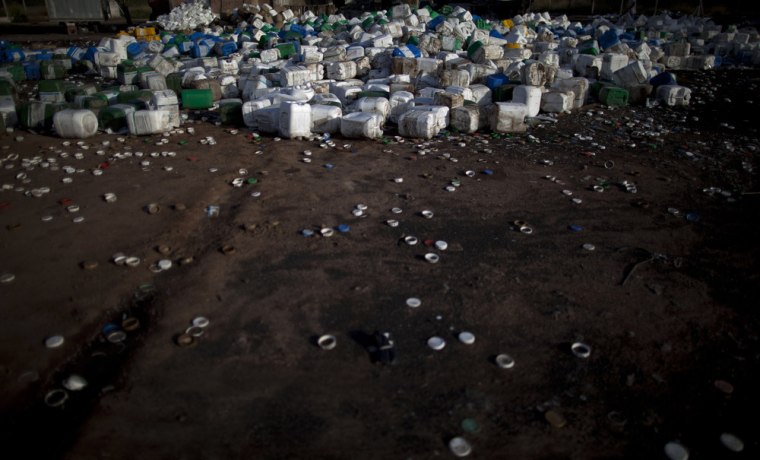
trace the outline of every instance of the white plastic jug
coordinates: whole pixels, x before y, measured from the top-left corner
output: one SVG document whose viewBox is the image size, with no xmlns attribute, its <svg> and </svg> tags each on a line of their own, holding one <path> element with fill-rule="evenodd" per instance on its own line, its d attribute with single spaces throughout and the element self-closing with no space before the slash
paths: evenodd
<svg viewBox="0 0 760 460">
<path fill-rule="evenodd" d="M 134 135 L 145 135 L 161 133 L 170 129 L 171 125 L 171 113 L 167 110 L 158 109 L 160 110 L 140 110 L 127 115 L 127 121 L 130 133 Z"/>
<path fill-rule="evenodd" d="M 256 100 L 243 102 L 242 109 L 243 119 L 244 123 L 247 127 L 255 129 L 257 127 L 256 122 L 254 115 L 255 112 L 260 109 L 271 106 L 271 103 L 269 99 L 260 99 Z"/>
<path fill-rule="evenodd" d="M 280 104 L 279 121 L 279 132 L 282 137 L 289 138 L 298 138 L 311 136 L 311 108 L 309 104 L 298 102 L 287 101 Z"/>
<path fill-rule="evenodd" d="M 513 93 L 513 102 L 525 104 L 528 109 L 527 116 L 534 117 L 540 112 L 542 92 L 540 88 L 533 86 L 521 85 L 514 88 Z"/>
<path fill-rule="evenodd" d="M 93 112 L 87 109 L 66 109 L 56 113 L 53 118 L 53 125 L 56 132 L 60 137 L 67 138 L 86 138 L 96 134 L 98 127 L 98 122 L 97 118 Z"/>
</svg>

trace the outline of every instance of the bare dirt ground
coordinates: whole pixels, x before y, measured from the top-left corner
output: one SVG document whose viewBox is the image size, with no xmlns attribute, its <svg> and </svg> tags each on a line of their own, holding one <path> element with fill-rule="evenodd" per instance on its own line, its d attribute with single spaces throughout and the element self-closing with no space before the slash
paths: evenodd
<svg viewBox="0 0 760 460">
<path fill-rule="evenodd" d="M 758 71 L 729 69 L 700 73 L 678 73 L 681 82 L 692 87 L 695 101 L 689 108 L 610 108 L 592 105 L 518 135 L 501 137 L 445 135 L 428 141 L 383 142 L 336 139 L 336 148 L 321 149 L 318 142 L 254 139 L 208 122 L 193 123 L 196 133 L 172 135 L 166 145 L 155 145 L 161 136 L 142 138 L 101 134 L 86 140 L 87 149 L 51 135 L 18 131 L 0 136 L 0 183 L 12 186 L 0 193 L 0 273 L 13 273 L 15 280 L 0 285 L 0 398 L 2 445 L 12 458 L 108 459 L 355 458 L 452 458 L 447 442 L 461 435 L 472 444 L 472 458 L 558 459 L 664 458 L 663 445 L 676 440 L 688 448 L 692 459 L 759 458 L 755 419 L 758 412 L 758 220 L 760 200 L 756 183 Z M 392 364 L 372 363 L 365 345 L 373 331 L 390 331 L 398 358 Z M 71 374 L 82 375 L 89 384 L 55 408 L 43 402 Z M 141 326 L 116 345 L 104 339 L 102 327 L 136 316 Z M 201 314 L 211 321 L 193 347 L 179 347 L 175 339 Z M 732 433 L 744 441 L 744 451 L 735 454 L 721 445 L 720 434 Z M 119 252 L 142 259 L 136 268 L 114 265 L 112 255 Z M 326 352 L 314 344 L 320 334 L 335 334 L 338 346 Z M 574 356 L 570 345 L 581 340 L 592 348 L 588 358 Z M 493 363 L 500 352 L 514 357 L 515 367 L 503 370 Z M 350 231 L 323 238 L 319 228 L 350 225 Z M 446 339 L 446 348 L 435 352 L 425 343 L 433 335 Z M 47 349 L 45 339 L 58 333 L 66 339 L 61 348 Z M 149 267 L 165 257 L 175 265 L 157 274 Z M 471 331 L 477 339 L 469 346 L 457 340 L 458 332 Z M 46 185 L 52 190 L 38 199 L 26 193 Z M 534 233 L 520 233 L 513 221 L 526 221 Z M 351 214 L 359 202 L 368 206 L 365 218 Z M 230 184 L 236 177 L 256 180 L 236 188 Z M 449 243 L 445 252 L 429 246 L 438 239 Z M 437 265 L 424 260 L 427 252 L 440 254 Z M 421 298 L 421 307 L 407 307 L 408 297 Z M 217 218 L 206 215 L 209 205 L 220 206 Z M 25 169 L 21 160 L 36 157 L 39 163 Z M 453 193 L 444 189 L 453 180 L 462 183 Z M 199 144 L 205 136 L 214 136 L 217 145 Z M 622 181 L 634 182 L 637 194 L 628 192 Z M 402 237 L 412 235 L 420 242 L 410 247 Z M 112 204 L 102 198 L 109 191 L 119 198 Z M 161 212 L 147 213 L 149 203 L 158 203 Z M 304 163 L 303 150 L 312 150 L 311 163 Z"/>
</svg>

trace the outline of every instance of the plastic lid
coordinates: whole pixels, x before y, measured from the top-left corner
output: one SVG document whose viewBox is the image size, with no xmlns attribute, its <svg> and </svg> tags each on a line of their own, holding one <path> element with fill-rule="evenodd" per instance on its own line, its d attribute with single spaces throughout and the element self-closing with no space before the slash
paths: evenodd
<svg viewBox="0 0 760 460">
<path fill-rule="evenodd" d="M 0 275 L 0 283 L 4 284 L 13 282 L 15 279 L 15 275 L 11 273 L 4 273 Z"/>
<path fill-rule="evenodd" d="M 82 389 L 87 386 L 87 381 L 82 377 L 73 373 L 72 375 L 65 379 L 62 383 L 63 387 L 71 391 L 77 391 Z"/>
<path fill-rule="evenodd" d="M 326 334 L 319 337 L 317 341 L 318 346 L 324 350 L 330 350 L 335 348 L 337 344 L 337 340 L 335 336 Z"/>
<path fill-rule="evenodd" d="M 45 341 L 45 346 L 48 348 L 57 348 L 63 345 L 63 344 L 65 340 L 63 336 L 59 335 L 49 336 Z"/>
<path fill-rule="evenodd" d="M 432 253 L 428 253 L 423 257 L 430 263 L 435 263 L 439 262 L 440 258 L 438 254 Z"/>
<path fill-rule="evenodd" d="M 163 270 L 167 270 L 171 268 L 172 266 L 172 261 L 168 259 L 162 259 L 158 261 L 158 266 Z"/>
<path fill-rule="evenodd" d="M 469 345 L 473 344 L 475 341 L 475 337 L 473 333 L 466 331 L 462 331 L 458 336 L 459 340 L 463 343 Z"/>
<path fill-rule="evenodd" d="M 409 245 L 415 245 L 417 244 L 419 240 L 416 237 L 412 236 L 408 236 L 404 238 L 404 241 Z"/>
<path fill-rule="evenodd" d="M 350 231 L 350 226 L 346 224 L 341 224 L 337 226 L 337 230 L 342 233 L 346 233 Z"/>
<path fill-rule="evenodd" d="M 675 442 L 668 442 L 664 447 L 664 451 L 667 457 L 672 460 L 688 460 L 689 456 L 688 450 L 684 446 L 679 443 Z"/>
<path fill-rule="evenodd" d="M 576 342 L 571 345 L 571 350 L 575 356 L 580 358 L 584 358 L 584 359 L 589 357 L 591 353 L 591 348 L 589 345 L 582 342 Z"/>
<path fill-rule="evenodd" d="M 448 248 L 448 244 L 447 242 L 442 240 L 439 240 L 435 242 L 435 247 L 439 250 L 444 251 Z"/>
<path fill-rule="evenodd" d="M 422 303 L 421 299 L 415 297 L 411 297 L 406 300 L 407 307 L 408 306 L 412 308 L 416 308 L 420 307 Z"/>
<path fill-rule="evenodd" d="M 429 338 L 427 342 L 428 346 L 434 350 L 441 350 L 445 347 L 446 343 L 444 339 L 440 337 L 436 336 L 434 336 Z"/>
<path fill-rule="evenodd" d="M 500 354 L 496 356 L 495 361 L 498 366 L 503 369 L 509 369 L 514 367 L 515 363 L 514 359 L 510 356 L 506 354 Z"/>
<path fill-rule="evenodd" d="M 449 447 L 452 453 L 457 457 L 465 457 L 469 455 L 472 450 L 470 445 L 464 438 L 460 437 L 453 437 L 449 442 Z"/>
<path fill-rule="evenodd" d="M 582 245 L 582 248 L 589 251 L 594 251 L 596 246 L 590 243 L 586 243 Z"/>
<path fill-rule="evenodd" d="M 744 450 L 744 444 L 742 440 L 736 436 L 732 434 L 728 433 L 723 433 L 720 437 L 721 443 L 728 449 L 734 452 L 740 452 Z"/>
<path fill-rule="evenodd" d="M 430 219 L 434 217 L 434 213 L 432 211 L 428 210 L 423 210 L 422 212 L 421 210 L 421 215 L 426 218 Z"/>
<path fill-rule="evenodd" d="M 201 316 L 195 317 L 192 321 L 193 326 L 197 326 L 198 327 L 203 328 L 207 327 L 210 323 L 210 322 L 207 317 Z"/>
</svg>

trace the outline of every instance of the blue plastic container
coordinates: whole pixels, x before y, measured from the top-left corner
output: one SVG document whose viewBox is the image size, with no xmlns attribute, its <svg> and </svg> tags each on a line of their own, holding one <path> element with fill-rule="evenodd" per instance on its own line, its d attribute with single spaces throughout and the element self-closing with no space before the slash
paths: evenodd
<svg viewBox="0 0 760 460">
<path fill-rule="evenodd" d="M 486 85 L 489 89 L 493 90 L 509 82 L 509 78 L 504 74 L 500 73 L 498 74 L 493 74 L 486 77 Z"/>
<path fill-rule="evenodd" d="M 24 64 L 24 69 L 26 76 L 27 80 L 39 80 L 41 77 L 40 70 L 40 66 L 38 62 L 28 62 Z"/>
<path fill-rule="evenodd" d="M 669 72 L 663 72 L 651 78 L 649 82 L 654 88 L 664 85 L 676 85 L 677 83 L 676 77 L 673 73 Z"/>
<path fill-rule="evenodd" d="M 599 37 L 598 42 L 601 49 L 605 50 L 610 48 L 621 43 L 618 34 L 614 29 L 610 29 Z"/>
</svg>

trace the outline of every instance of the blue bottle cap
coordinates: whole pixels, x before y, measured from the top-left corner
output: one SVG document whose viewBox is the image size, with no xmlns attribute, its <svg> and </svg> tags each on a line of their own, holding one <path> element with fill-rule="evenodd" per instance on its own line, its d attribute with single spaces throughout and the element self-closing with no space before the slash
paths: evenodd
<svg viewBox="0 0 760 460">
<path fill-rule="evenodd" d="M 342 233 L 346 233 L 350 231 L 350 226 L 346 224 L 341 224 L 337 226 L 337 230 Z"/>
<path fill-rule="evenodd" d="M 488 175 L 493 175 L 494 171 L 490 169 L 484 169 L 483 172 L 483 174 Z"/>
<path fill-rule="evenodd" d="M 583 227 L 582 227 L 578 225 L 571 225 L 570 224 L 569 229 L 574 232 L 578 232 L 583 230 Z"/>
</svg>

